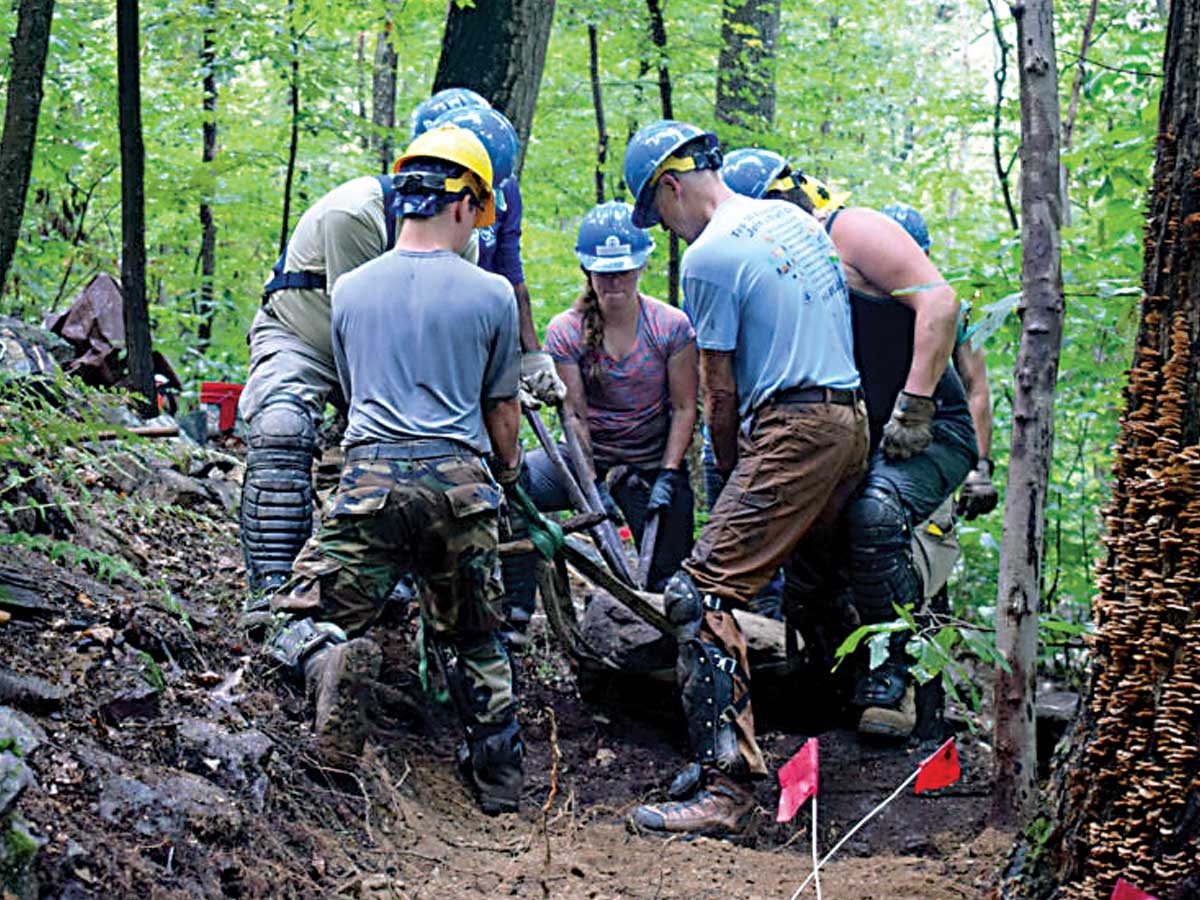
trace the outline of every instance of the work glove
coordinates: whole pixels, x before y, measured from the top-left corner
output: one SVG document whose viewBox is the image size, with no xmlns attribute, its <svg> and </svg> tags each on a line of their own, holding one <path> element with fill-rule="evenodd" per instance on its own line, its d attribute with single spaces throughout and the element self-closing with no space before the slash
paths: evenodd
<svg viewBox="0 0 1200 900">
<path fill-rule="evenodd" d="M 992 480 L 994 465 L 990 459 L 980 457 L 976 467 L 967 475 L 960 492 L 956 509 L 957 514 L 969 520 L 991 512 L 998 504 L 998 494 Z"/>
<path fill-rule="evenodd" d="M 890 418 L 884 425 L 881 447 L 885 456 L 890 459 L 899 460 L 911 458 L 926 449 L 932 440 L 931 423 L 937 408 L 936 400 L 901 390 Z"/>
<path fill-rule="evenodd" d="M 567 395 L 566 385 L 559 377 L 551 356 L 544 351 L 530 351 L 522 354 L 520 376 L 521 398 L 524 406 L 527 396 L 533 400 L 550 405 L 554 405 L 563 402 Z"/>
<path fill-rule="evenodd" d="M 613 498 L 605 480 L 597 480 L 595 484 L 603 506 L 604 512 L 610 520 L 619 525 L 624 521 L 620 510 Z"/>
<path fill-rule="evenodd" d="M 679 485 L 684 476 L 680 470 L 675 469 L 661 468 L 651 489 L 646 508 L 647 517 L 658 511 L 667 509 L 672 503 Z"/>
<path fill-rule="evenodd" d="M 511 467 L 505 466 L 496 455 L 489 458 L 489 467 L 494 479 L 498 485 L 506 490 L 519 482 L 523 475 L 527 474 L 523 449 L 519 454 L 517 465 Z"/>
</svg>

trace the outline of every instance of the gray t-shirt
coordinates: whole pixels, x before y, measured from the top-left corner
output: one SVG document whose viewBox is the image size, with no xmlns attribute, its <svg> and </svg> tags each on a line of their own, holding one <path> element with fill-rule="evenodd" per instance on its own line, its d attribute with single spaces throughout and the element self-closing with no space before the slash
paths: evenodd
<svg viewBox="0 0 1200 900">
<path fill-rule="evenodd" d="M 453 439 L 486 454 L 491 448 L 482 417 L 483 402 L 510 399 L 517 396 L 520 366 L 517 309 L 512 287 L 505 278 L 485 272 L 450 251 L 418 252 L 393 250 L 339 278 L 332 295 L 333 350 L 342 389 L 350 404 L 344 447 L 365 442 L 398 442 L 420 438 Z"/>
</svg>

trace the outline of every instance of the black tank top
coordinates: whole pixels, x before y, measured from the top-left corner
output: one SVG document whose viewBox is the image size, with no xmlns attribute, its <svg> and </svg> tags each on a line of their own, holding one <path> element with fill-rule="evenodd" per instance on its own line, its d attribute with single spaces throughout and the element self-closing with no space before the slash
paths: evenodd
<svg viewBox="0 0 1200 900">
<path fill-rule="evenodd" d="M 859 369 L 868 415 L 871 451 L 878 445 L 884 426 L 907 379 L 912 362 L 914 336 L 915 314 L 909 307 L 891 297 L 874 296 L 849 288 L 856 365 Z M 934 399 L 938 401 L 939 412 L 966 410 L 965 390 L 952 364 L 948 365 L 934 392 Z M 842 210 L 837 210 L 826 220 L 825 229 L 831 233 L 834 221 Z"/>
</svg>

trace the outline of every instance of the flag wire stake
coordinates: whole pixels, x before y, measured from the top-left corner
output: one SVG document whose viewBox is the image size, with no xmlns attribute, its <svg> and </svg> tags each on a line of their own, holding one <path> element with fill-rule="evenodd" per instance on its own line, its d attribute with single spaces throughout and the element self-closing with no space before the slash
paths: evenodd
<svg viewBox="0 0 1200 900">
<path fill-rule="evenodd" d="M 819 862 L 812 873 L 791 896 L 789 900 L 796 900 L 807 885 L 819 876 L 819 871 L 840 848 L 871 819 L 901 794 L 920 774 L 921 769 L 919 767 L 898 787 L 888 797 L 869 812 L 844 835 Z M 818 898 L 820 896 L 818 886 Z"/>
</svg>

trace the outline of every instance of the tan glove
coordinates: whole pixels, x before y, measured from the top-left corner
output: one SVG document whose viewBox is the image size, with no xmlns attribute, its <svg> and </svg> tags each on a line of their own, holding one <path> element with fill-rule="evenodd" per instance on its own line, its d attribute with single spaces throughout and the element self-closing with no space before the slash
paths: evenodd
<svg viewBox="0 0 1200 900">
<path fill-rule="evenodd" d="M 529 351 L 522 354 L 520 379 L 522 392 L 526 393 L 536 400 L 549 405 L 555 405 L 565 400 L 567 395 L 567 387 L 558 374 L 550 354 L 544 351 Z"/>
<path fill-rule="evenodd" d="M 884 426 L 881 447 L 885 456 L 891 459 L 901 460 L 910 458 L 925 450 L 932 441 L 931 423 L 937 408 L 936 401 L 932 398 L 901 391 L 890 418 Z"/>
</svg>

